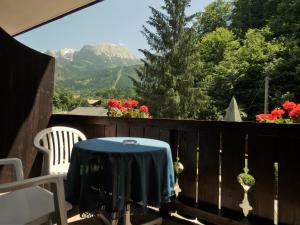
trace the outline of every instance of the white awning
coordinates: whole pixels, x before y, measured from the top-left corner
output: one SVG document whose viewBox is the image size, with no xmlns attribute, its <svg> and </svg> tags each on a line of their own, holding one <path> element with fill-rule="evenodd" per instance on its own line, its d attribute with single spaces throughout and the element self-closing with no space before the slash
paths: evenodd
<svg viewBox="0 0 300 225">
<path fill-rule="evenodd" d="M 19 34 L 59 18 L 67 14 L 74 12 L 98 2 L 103 0 L 0 0 L 0 27 L 1 27 L 12 36 Z"/>
</svg>

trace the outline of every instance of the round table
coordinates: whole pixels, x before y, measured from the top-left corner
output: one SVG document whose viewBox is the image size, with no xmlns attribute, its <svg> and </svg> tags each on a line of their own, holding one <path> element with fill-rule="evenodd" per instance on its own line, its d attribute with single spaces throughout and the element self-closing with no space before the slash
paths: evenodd
<svg viewBox="0 0 300 225">
<path fill-rule="evenodd" d="M 79 205 L 80 212 L 92 212 L 100 208 L 104 205 L 109 206 L 109 209 L 116 212 L 124 212 L 125 206 L 129 201 L 136 202 L 144 206 L 148 204 L 157 205 L 163 202 L 169 201 L 170 197 L 174 195 L 174 172 L 171 151 L 168 143 L 154 139 L 123 137 L 115 137 L 111 138 L 102 138 L 90 139 L 76 143 L 73 148 L 66 184 L 66 199 L 73 204 Z"/>
</svg>

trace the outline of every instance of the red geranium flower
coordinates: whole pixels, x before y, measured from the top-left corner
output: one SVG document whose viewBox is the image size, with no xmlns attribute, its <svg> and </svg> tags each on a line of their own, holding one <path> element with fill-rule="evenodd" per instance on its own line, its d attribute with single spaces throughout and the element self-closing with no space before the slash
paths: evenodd
<svg viewBox="0 0 300 225">
<path fill-rule="evenodd" d="M 270 114 L 260 114 L 256 116 L 256 120 L 259 122 L 261 122 L 267 120 L 272 120 L 272 121 L 277 119 L 277 116 Z"/>
<path fill-rule="evenodd" d="M 117 101 L 113 99 L 109 99 L 107 102 L 107 105 L 112 108 L 116 108 L 118 104 L 118 102 Z"/>
<path fill-rule="evenodd" d="M 271 113 L 273 115 L 277 117 L 278 119 L 278 117 L 282 117 L 283 114 L 284 116 L 285 111 L 280 108 L 278 108 L 274 109 Z"/>
<path fill-rule="evenodd" d="M 121 99 L 118 100 L 114 99 L 109 99 L 107 102 L 108 111 L 107 114 L 109 116 L 120 117 L 139 118 L 152 118 L 149 113 L 149 108 L 145 105 L 141 105 L 143 106 L 139 107 L 139 102 L 136 100 L 131 100 L 125 101 Z"/>
<path fill-rule="evenodd" d="M 127 101 L 124 103 L 124 107 L 127 108 L 132 108 L 133 104 L 132 106 L 132 101 Z"/>
<path fill-rule="evenodd" d="M 118 102 L 116 107 L 120 110 L 122 110 L 123 107 L 121 103 Z"/>
<path fill-rule="evenodd" d="M 282 106 L 284 109 L 289 111 L 293 110 L 296 106 L 296 104 L 295 103 L 290 101 L 287 101 L 283 103 Z"/>
<path fill-rule="evenodd" d="M 300 121 L 300 105 L 290 101 L 285 101 L 282 105 L 283 109 L 281 108 L 276 108 L 270 113 L 272 114 L 260 114 L 256 116 L 256 120 L 259 122 L 267 122 L 284 123 L 288 124 L 292 123 L 296 123 Z"/>
<path fill-rule="evenodd" d="M 122 106 L 121 111 L 124 112 L 128 111 L 128 108 L 124 107 L 123 108 Z"/>
<path fill-rule="evenodd" d="M 149 112 L 149 110 L 147 106 L 146 105 L 142 105 L 142 107 L 141 105 L 139 109 L 144 112 L 147 113 Z"/>
<path fill-rule="evenodd" d="M 140 103 L 136 100 L 131 100 L 130 102 L 132 107 L 136 106 Z"/>
<path fill-rule="evenodd" d="M 289 112 L 289 116 L 293 118 L 295 118 L 299 116 L 300 114 L 300 105 L 299 103 L 296 107 Z"/>
</svg>

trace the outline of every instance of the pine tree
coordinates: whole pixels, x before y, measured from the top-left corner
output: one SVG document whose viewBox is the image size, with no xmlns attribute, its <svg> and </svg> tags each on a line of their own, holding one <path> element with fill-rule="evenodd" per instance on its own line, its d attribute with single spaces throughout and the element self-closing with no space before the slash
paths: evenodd
<svg viewBox="0 0 300 225">
<path fill-rule="evenodd" d="M 150 50 L 140 50 L 144 55 L 143 64 L 142 68 L 137 71 L 139 76 L 140 80 L 134 82 L 138 94 L 144 102 L 148 104 L 152 114 L 156 117 L 181 118 L 195 118 L 197 115 L 205 96 L 196 82 L 200 80 L 198 72 L 200 65 L 196 57 L 195 50 L 196 52 L 195 44 L 197 40 L 196 32 L 188 26 L 192 23 L 194 16 L 186 16 L 185 9 L 189 6 L 190 0 L 164 0 L 163 12 L 150 7 L 152 14 L 147 23 L 152 29 L 143 26 L 143 32 L 150 47 Z"/>
</svg>

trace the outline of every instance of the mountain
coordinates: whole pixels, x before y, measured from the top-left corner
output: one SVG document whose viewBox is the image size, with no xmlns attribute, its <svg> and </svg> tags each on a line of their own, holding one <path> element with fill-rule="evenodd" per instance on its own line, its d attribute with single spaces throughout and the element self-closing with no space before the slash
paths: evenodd
<svg viewBox="0 0 300 225">
<path fill-rule="evenodd" d="M 50 50 L 46 52 L 48 54 L 56 58 L 60 58 L 65 59 L 69 61 L 72 61 L 73 59 L 74 54 L 76 50 L 74 49 L 66 48 L 62 48 L 64 49 L 56 50 Z"/>
<path fill-rule="evenodd" d="M 107 89 L 112 88 L 130 88 L 134 87 L 130 78 L 138 79 L 135 69 L 142 63 L 137 59 L 127 47 L 110 43 L 101 43 L 103 44 L 93 46 L 91 45 L 85 45 L 80 50 L 65 48 L 57 50 L 49 50 L 45 53 L 56 58 L 55 75 L 55 84 L 59 86 L 69 88 L 77 92 L 83 93 L 98 90 L 96 89 L 105 88 Z"/>
</svg>

